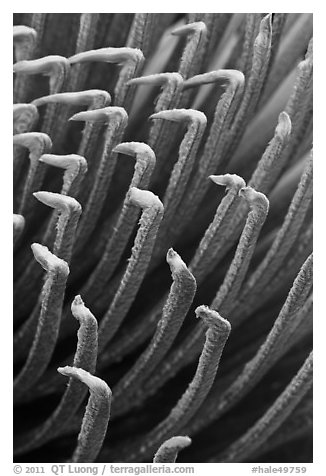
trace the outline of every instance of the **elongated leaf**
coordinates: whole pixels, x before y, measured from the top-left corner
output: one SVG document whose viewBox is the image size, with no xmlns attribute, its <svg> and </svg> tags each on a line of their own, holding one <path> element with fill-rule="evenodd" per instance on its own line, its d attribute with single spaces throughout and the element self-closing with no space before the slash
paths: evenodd
<svg viewBox="0 0 326 476">
<path fill-rule="evenodd" d="M 113 174 L 116 164 L 117 154 L 113 152 L 114 147 L 119 143 L 127 123 L 127 113 L 123 108 L 117 107 L 109 107 L 102 110 L 108 122 L 103 147 L 95 181 L 93 185 L 89 196 L 85 205 L 83 215 L 78 230 L 78 236 L 76 246 L 76 253 L 81 250 L 86 243 L 95 226 L 103 206 Z M 101 110 L 84 112 L 74 116 L 76 121 L 77 116 L 83 120 L 83 118 L 93 112 L 95 115 L 99 115 Z"/>
<path fill-rule="evenodd" d="M 260 294 L 266 285 L 276 273 L 277 269 L 283 266 L 284 259 L 298 236 L 302 224 L 312 199 L 312 157 L 310 157 L 290 206 L 281 228 L 276 236 L 274 241 L 263 261 L 250 277 L 241 292 L 241 296 L 239 300 L 239 309 L 236 314 L 250 313 L 249 309 L 252 309 L 251 305 L 257 294 Z"/>
<path fill-rule="evenodd" d="M 39 427 L 23 436 L 21 439 L 15 442 L 15 454 L 20 454 L 42 445 L 46 442 L 54 438 L 63 431 L 74 415 L 86 394 L 86 387 L 75 379 L 70 378 L 68 385 L 64 393 L 58 406 L 47 420 Z M 97 322 L 95 318 L 85 306 L 79 295 L 75 297 L 71 307 L 74 317 L 79 321 L 78 340 L 73 366 L 84 370 L 91 373 L 95 372 L 97 356 Z"/>
<path fill-rule="evenodd" d="M 142 388 L 142 384 L 155 368 L 160 361 L 162 361 L 172 344 L 180 328 L 193 300 L 196 290 L 196 281 L 178 254 L 171 248 L 167 254 L 167 260 L 171 269 L 173 280 L 168 299 L 163 309 L 161 318 L 158 324 L 156 332 L 148 346 L 128 372 L 118 383 L 114 388 L 114 400 L 117 410 L 114 410 L 114 414 L 118 414 L 122 412 L 127 408 L 129 411 L 138 392 L 143 394 Z"/>
<path fill-rule="evenodd" d="M 83 294 L 92 296 L 92 300 L 101 293 L 105 284 L 109 281 L 117 266 L 129 239 L 139 214 L 139 210 L 129 199 L 129 192 L 126 196 L 116 224 L 113 228 L 110 239 L 108 240 L 100 261 L 91 275 L 83 289 Z M 151 148 L 143 143 L 131 142 L 133 143 L 121 143 L 112 151 L 115 153 L 122 153 L 127 155 L 136 156 L 136 163 L 133 177 L 130 183 L 129 190 L 133 187 L 144 189 L 148 187 L 152 173 L 154 169 L 156 160 L 155 155 Z"/>
<path fill-rule="evenodd" d="M 310 292 L 312 283 L 312 257 L 310 256 L 305 262 L 293 284 L 290 292 L 270 332 L 256 354 L 244 367 L 240 373 L 232 383 L 221 394 L 220 389 L 215 389 L 209 397 L 205 408 L 203 414 L 199 416 L 198 422 L 194 422 L 191 431 L 197 430 L 204 425 L 218 418 L 232 407 L 256 385 L 277 360 L 281 357 L 286 350 L 287 343 L 290 342 L 297 329 L 307 317 L 311 303 L 305 301 Z"/>
<path fill-rule="evenodd" d="M 119 328 L 130 307 L 137 292 L 147 269 L 158 230 L 163 214 L 163 206 L 159 199 L 155 195 L 148 191 L 142 191 L 135 188 L 131 188 L 129 195 L 130 200 L 136 205 L 140 206 L 143 210 L 139 227 L 132 251 L 131 257 L 116 294 L 110 306 L 100 324 L 99 339 L 99 351 L 101 352 L 105 346 L 112 338 Z"/>
<path fill-rule="evenodd" d="M 73 367 L 66 366 L 57 370 L 61 373 L 66 376 L 74 378 L 87 385 L 90 391 L 90 395 L 84 416 L 81 429 L 78 438 L 78 443 L 70 462 L 77 463 L 87 463 L 94 462 L 102 446 L 106 433 L 110 415 L 111 399 L 112 394 L 110 389 L 104 381 L 94 376 L 82 369 Z"/>
<path fill-rule="evenodd" d="M 160 444 L 167 438 L 176 433 L 189 421 L 196 411 L 201 405 L 208 393 L 214 380 L 223 350 L 231 329 L 229 322 L 219 316 L 219 314 L 205 306 L 201 306 L 196 309 L 196 316 L 202 318 L 207 328 L 206 335 L 206 339 L 203 350 L 200 357 L 195 375 L 192 380 L 187 389 L 166 418 L 156 427 L 150 432 L 142 438 L 141 442 L 133 444 L 134 449 L 130 448 L 126 448 L 124 452 L 126 461 L 138 461 L 148 456 L 158 444 Z"/>
<path fill-rule="evenodd" d="M 46 280 L 43 287 L 41 301 L 41 310 L 35 335 L 27 360 L 19 373 L 15 378 L 14 383 L 14 399 L 17 401 L 23 399 L 24 392 L 31 387 L 40 377 L 46 368 L 51 358 L 56 342 L 59 330 L 63 300 L 67 278 L 69 273 L 69 267 L 64 261 L 58 258 L 41 245 L 35 243 L 32 248 L 35 258 L 47 272 Z"/>
</svg>

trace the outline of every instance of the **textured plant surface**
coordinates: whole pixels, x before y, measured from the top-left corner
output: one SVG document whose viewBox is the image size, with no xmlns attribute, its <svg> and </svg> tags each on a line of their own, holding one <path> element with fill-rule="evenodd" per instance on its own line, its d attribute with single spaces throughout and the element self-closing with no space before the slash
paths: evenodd
<svg viewBox="0 0 326 476">
<path fill-rule="evenodd" d="M 54 14 L 28 13 L 14 15 L 14 460 L 28 462 L 169 462 L 192 462 L 311 462 L 312 390 L 312 14 L 217 14 L 143 14 Z"/>
</svg>

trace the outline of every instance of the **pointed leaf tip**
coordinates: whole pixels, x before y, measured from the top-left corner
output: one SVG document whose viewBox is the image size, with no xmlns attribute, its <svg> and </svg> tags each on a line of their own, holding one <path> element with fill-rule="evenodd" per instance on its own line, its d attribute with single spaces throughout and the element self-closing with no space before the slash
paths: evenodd
<svg viewBox="0 0 326 476">
<path fill-rule="evenodd" d="M 81 213 L 81 205 L 77 200 L 72 197 L 65 195 L 57 193 L 45 191 L 40 191 L 38 192 L 34 192 L 33 194 L 39 201 L 52 208 L 58 209 L 63 212 L 77 212 Z"/>
<path fill-rule="evenodd" d="M 208 178 L 216 184 L 218 185 L 225 186 L 227 190 L 232 189 L 238 190 L 238 191 L 246 186 L 246 184 L 243 178 L 235 174 L 227 174 L 223 175 L 210 175 Z"/>
<path fill-rule="evenodd" d="M 207 29 L 206 24 L 202 21 L 197 21 L 199 22 L 195 22 L 186 24 L 174 29 L 171 33 L 172 35 L 179 36 L 183 36 L 191 34 L 200 33 L 206 33 Z"/>
<path fill-rule="evenodd" d="M 171 110 L 165 110 L 152 114 L 149 118 L 150 120 L 157 119 L 169 120 L 174 122 L 187 121 L 193 122 L 197 121 L 205 126 L 207 124 L 207 120 L 206 116 L 203 112 L 193 109 L 173 109 Z"/>
<path fill-rule="evenodd" d="M 84 303 L 80 295 L 76 295 L 72 303 L 71 308 L 79 306 L 84 306 Z"/>
<path fill-rule="evenodd" d="M 156 208 L 164 210 L 163 209 L 163 205 L 159 198 L 151 192 L 147 190 L 141 190 L 135 187 L 132 187 L 129 191 L 129 200 L 134 204 L 141 207 L 142 208 L 147 208 L 152 207 Z"/>
<path fill-rule="evenodd" d="M 255 190 L 251 187 L 249 186 L 247 187 L 241 188 L 238 193 L 238 194 L 246 200 L 251 208 L 254 209 L 263 209 L 267 211 L 269 207 L 269 201 L 266 196 L 262 193 Z"/>
<path fill-rule="evenodd" d="M 290 135 L 292 127 L 292 125 L 290 117 L 285 111 L 283 111 L 279 114 L 278 123 L 275 130 L 276 134 L 280 137 L 281 140 L 286 140 Z"/>
<path fill-rule="evenodd" d="M 170 72 L 166 73 L 160 73 L 144 76 L 139 77 L 130 79 L 126 84 L 129 85 L 157 85 L 165 87 L 168 84 L 176 84 L 174 85 L 182 84 L 184 80 L 180 73 L 174 72 Z"/>
<path fill-rule="evenodd" d="M 144 56 L 142 52 L 138 48 L 122 47 L 108 47 L 98 49 L 85 51 L 72 56 L 69 59 L 70 64 L 74 64 L 80 62 L 96 61 L 103 62 L 111 63 L 124 64 L 129 62 L 133 63 L 137 63 L 143 60 Z"/>
<path fill-rule="evenodd" d="M 109 106 L 107 107 L 93 110 L 85 111 L 80 112 L 75 114 L 69 118 L 69 121 L 77 121 L 92 122 L 107 123 L 116 118 L 120 121 L 126 120 L 128 119 L 128 115 L 125 109 L 121 107 L 113 106 Z"/>
<path fill-rule="evenodd" d="M 74 299 L 71 304 L 71 310 L 72 314 L 80 323 L 90 321 L 90 320 L 94 322 L 95 324 L 96 329 L 97 327 L 97 321 L 93 314 L 91 312 L 85 305 L 80 295 L 76 295 Z"/>
<path fill-rule="evenodd" d="M 67 92 L 52 94 L 35 99 L 32 103 L 33 104 L 38 107 L 48 103 L 57 103 L 71 105 L 84 106 L 88 106 L 92 105 L 97 98 L 102 97 L 106 106 L 110 104 L 111 100 L 111 96 L 108 92 L 103 90 L 93 89 L 94 90 L 89 90 L 73 92 Z"/>
<path fill-rule="evenodd" d="M 125 142 L 118 144 L 113 150 L 113 152 L 127 155 L 134 156 L 138 154 L 146 153 L 149 154 L 154 155 L 154 153 L 152 149 L 148 144 L 140 142 Z"/>
<path fill-rule="evenodd" d="M 255 46 L 257 47 L 258 45 L 263 48 L 268 48 L 271 46 L 272 34 L 272 14 L 268 14 L 261 20 L 260 25 L 259 32 L 255 40 Z"/>
<path fill-rule="evenodd" d="M 169 264 L 172 273 L 179 271 L 182 269 L 186 269 L 187 267 L 183 260 L 182 259 L 177 252 L 174 251 L 173 248 L 170 248 L 167 253 L 166 258 L 168 264 Z"/>
<path fill-rule="evenodd" d="M 240 70 L 226 69 L 222 69 L 200 74 L 194 76 L 186 80 L 183 85 L 183 89 L 186 89 L 203 85 L 204 84 L 219 83 L 223 84 L 228 82 L 232 87 L 232 89 L 236 89 L 244 86 L 245 80 L 244 74 Z"/>
<path fill-rule="evenodd" d="M 87 163 L 86 159 L 82 156 L 75 154 L 63 155 L 47 154 L 43 154 L 39 159 L 39 161 L 43 162 L 50 165 L 64 169 L 78 169 L 86 173 L 87 169 Z"/>
<path fill-rule="evenodd" d="M 221 317 L 219 313 L 205 305 L 201 305 L 195 309 L 195 314 L 197 318 L 201 318 L 209 328 L 214 328 L 220 332 L 227 334 L 229 334 L 231 330 L 231 325 L 229 321 Z"/>
<path fill-rule="evenodd" d="M 111 390 L 104 380 L 101 379 L 80 368 L 68 366 L 64 367 L 60 367 L 56 370 L 60 373 L 65 376 L 75 378 L 83 383 L 89 387 L 90 391 L 98 395 L 106 396 L 111 399 L 112 394 Z"/>
<path fill-rule="evenodd" d="M 31 75 L 38 74 L 42 74 L 50 77 L 49 83 L 50 89 L 50 93 L 57 93 L 63 84 L 70 68 L 68 60 L 64 57 L 56 55 L 52 55 L 46 57 L 40 58 L 33 60 L 26 60 L 20 61 L 14 64 L 14 73 Z"/>
<path fill-rule="evenodd" d="M 46 246 L 37 243 L 33 243 L 31 246 L 33 254 L 35 258 L 43 268 L 47 271 L 60 271 L 64 276 L 68 276 L 69 272 L 69 267 L 67 263 L 63 260 L 59 258 L 51 252 L 49 250 Z"/>
</svg>

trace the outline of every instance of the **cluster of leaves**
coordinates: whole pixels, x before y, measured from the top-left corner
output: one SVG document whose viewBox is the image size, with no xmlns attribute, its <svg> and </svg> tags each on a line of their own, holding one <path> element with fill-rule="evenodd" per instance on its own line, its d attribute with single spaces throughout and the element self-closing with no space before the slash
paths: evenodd
<svg viewBox="0 0 326 476">
<path fill-rule="evenodd" d="M 310 14 L 58 14 L 16 14 L 14 30 L 14 398 L 14 453 L 17 461 L 149 461 L 174 462 L 181 448 L 180 460 L 190 462 L 242 462 L 275 457 L 300 461 L 291 451 L 292 444 L 303 444 L 302 459 L 308 461 L 311 430 L 312 378 L 312 19 Z M 278 448 L 289 448 L 288 454 L 279 453 Z"/>
</svg>

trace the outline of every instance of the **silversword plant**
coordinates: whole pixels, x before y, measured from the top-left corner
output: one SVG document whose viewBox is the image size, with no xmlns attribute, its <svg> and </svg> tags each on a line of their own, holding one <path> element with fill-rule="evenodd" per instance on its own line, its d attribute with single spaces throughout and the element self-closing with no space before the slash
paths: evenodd
<svg viewBox="0 0 326 476">
<path fill-rule="evenodd" d="M 312 393 L 312 14 L 221 13 L 183 14 L 129 13 L 73 14 L 17 13 L 14 17 L 14 318 L 14 456 L 17 462 L 155 462 L 248 462 L 252 461 L 307 462 L 311 459 Z"/>
</svg>

